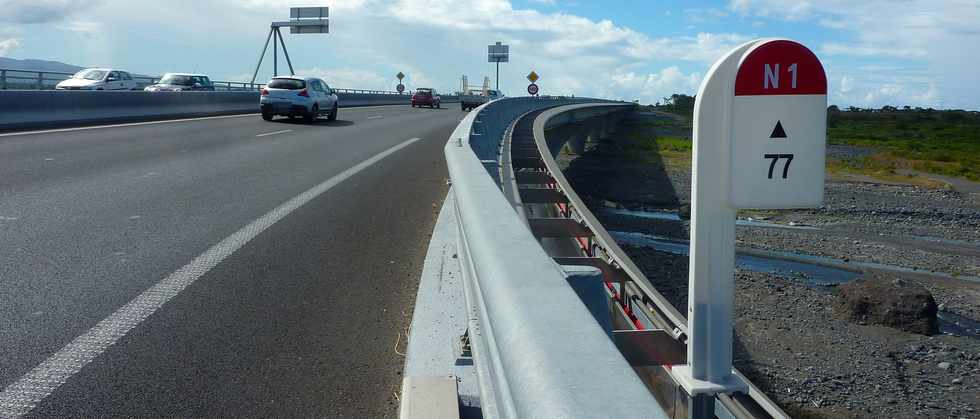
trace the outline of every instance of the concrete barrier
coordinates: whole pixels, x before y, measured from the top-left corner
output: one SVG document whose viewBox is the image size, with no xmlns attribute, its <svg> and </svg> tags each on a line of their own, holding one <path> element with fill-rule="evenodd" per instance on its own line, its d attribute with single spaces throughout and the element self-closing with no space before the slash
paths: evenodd
<svg viewBox="0 0 980 419">
<path fill-rule="evenodd" d="M 131 122 L 258 112 L 259 92 L 140 92 L 72 91 L 0 91 L 0 131 L 7 131 L 98 124 Z M 340 93 L 338 97 L 341 107 L 409 104 L 411 95 L 356 94 Z"/>
</svg>

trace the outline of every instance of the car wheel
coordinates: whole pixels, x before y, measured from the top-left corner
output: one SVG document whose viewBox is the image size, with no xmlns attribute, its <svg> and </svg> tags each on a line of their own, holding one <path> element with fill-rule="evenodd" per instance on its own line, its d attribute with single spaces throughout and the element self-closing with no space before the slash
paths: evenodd
<svg viewBox="0 0 980 419">
<path fill-rule="evenodd" d="M 317 117 L 319 110 L 318 105 L 314 105 L 311 111 L 305 115 L 304 116 L 304 122 L 309 123 L 310 123 L 314 122 Z"/>
<path fill-rule="evenodd" d="M 336 121 L 338 116 L 339 109 L 337 104 L 335 104 L 332 111 L 331 112 L 328 117 L 328 121 Z"/>
<path fill-rule="evenodd" d="M 266 112 L 262 112 L 262 118 L 266 121 L 270 121 L 272 120 L 274 116 L 272 113 Z"/>
</svg>

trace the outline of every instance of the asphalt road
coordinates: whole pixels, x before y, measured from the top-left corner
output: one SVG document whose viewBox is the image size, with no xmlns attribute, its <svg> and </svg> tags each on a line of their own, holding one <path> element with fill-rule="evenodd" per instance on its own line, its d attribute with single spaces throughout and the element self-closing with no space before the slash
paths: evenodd
<svg viewBox="0 0 980 419">
<path fill-rule="evenodd" d="M 255 115 L 0 136 L 0 389 L 0 408 L 15 404 L 31 390 L 39 401 L 27 417 L 389 417 L 396 414 L 405 334 L 429 237 L 447 187 L 442 147 L 463 114 L 453 109 L 433 110 L 393 106 L 341 110 L 339 121 L 305 125 L 284 120 L 268 123 Z M 142 320 L 120 319 L 117 311 L 167 278 L 187 274 L 180 270 L 216 248 L 226 248 L 229 241 L 239 243 L 184 288 Z M 42 367 L 61 373 L 63 384 L 24 379 Z M 78 337 L 106 327 L 122 330 L 121 338 L 91 341 Z M 68 360 L 89 357 L 74 372 Z M 236 238 L 243 229 L 254 233 L 246 243 Z M 270 211 L 276 216 L 257 231 L 254 222 L 268 219 Z M 85 346 L 64 358 L 65 347 Z M 286 211 L 278 211 L 299 197 L 304 199 Z"/>
</svg>

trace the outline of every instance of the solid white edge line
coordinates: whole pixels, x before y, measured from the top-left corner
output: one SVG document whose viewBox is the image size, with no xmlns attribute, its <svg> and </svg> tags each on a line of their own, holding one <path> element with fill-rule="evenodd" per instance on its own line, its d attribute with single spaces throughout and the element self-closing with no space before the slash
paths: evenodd
<svg viewBox="0 0 980 419">
<path fill-rule="evenodd" d="M 283 130 L 265 133 L 255 135 L 257 136 L 255 137 L 261 137 L 279 134 L 287 133 L 289 132 L 293 132 L 293 130 L 291 129 L 286 129 L 288 130 Z"/>
<path fill-rule="evenodd" d="M 248 113 L 204 117 L 188 118 L 140 122 L 76 127 L 42 130 L 1 133 L 0 137 L 9 137 L 13 136 L 42 134 L 77 131 L 137 126 L 185 122 L 204 120 L 244 117 L 259 115 L 258 111 Z M 339 108 L 348 111 L 362 109 L 367 109 L 396 106 L 406 106 L 404 105 L 376 105 L 372 106 L 365 106 L 343 107 Z"/>
<path fill-rule="evenodd" d="M 264 231 L 294 211 L 340 183 L 387 157 L 420 140 L 419 138 L 412 138 L 390 148 L 342 172 L 290 199 L 219 242 L 185 265 L 145 291 L 59 350 L 37 366 L 0 392 L 0 418 L 17 418 L 28 413 L 66 381 L 182 291 Z"/>
</svg>

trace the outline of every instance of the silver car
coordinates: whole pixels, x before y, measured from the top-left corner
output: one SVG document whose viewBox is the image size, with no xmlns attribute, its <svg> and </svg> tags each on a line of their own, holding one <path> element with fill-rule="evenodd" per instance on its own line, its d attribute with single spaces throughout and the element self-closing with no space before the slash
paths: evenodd
<svg viewBox="0 0 980 419">
<path fill-rule="evenodd" d="M 310 77 L 290 76 L 281 76 L 271 79 L 262 90 L 260 100 L 260 107 L 263 119 L 268 121 L 279 115 L 287 116 L 291 118 L 301 117 L 307 122 L 313 122 L 318 116 L 326 115 L 329 121 L 337 120 L 339 103 L 337 96 L 332 90 L 322 79 Z"/>
<path fill-rule="evenodd" d="M 102 68 L 90 68 L 78 72 L 68 79 L 58 83 L 55 88 L 57 90 L 93 90 L 97 91 L 110 90 L 138 90 L 138 85 L 129 72 L 114 69 Z"/>
</svg>

